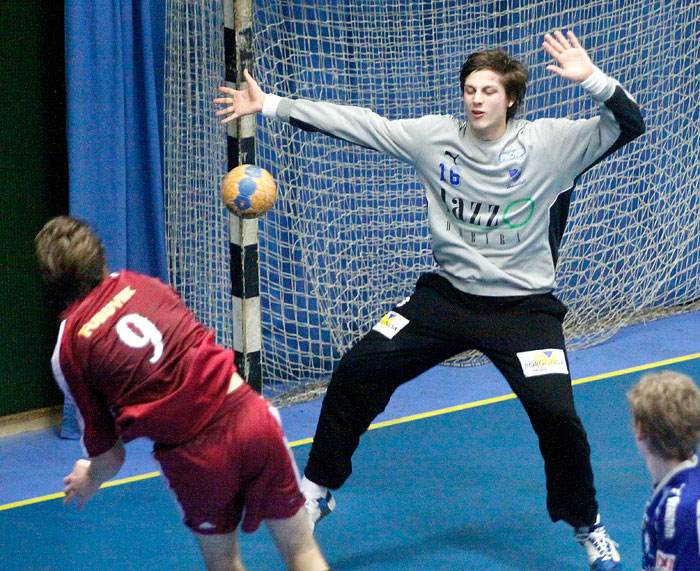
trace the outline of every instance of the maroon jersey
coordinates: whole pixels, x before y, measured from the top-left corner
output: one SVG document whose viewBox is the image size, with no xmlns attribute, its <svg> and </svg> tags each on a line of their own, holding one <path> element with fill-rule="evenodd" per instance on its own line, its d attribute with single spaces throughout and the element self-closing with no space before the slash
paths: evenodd
<svg viewBox="0 0 700 571">
<path fill-rule="evenodd" d="M 84 422 L 83 441 L 89 455 L 96 456 L 110 449 L 119 437 L 126 442 L 138 437 L 147 437 L 160 444 L 178 444 L 191 439 L 216 415 L 226 395 L 231 375 L 235 371 L 233 352 L 215 345 L 214 334 L 198 323 L 176 292 L 157 279 L 123 270 L 109 277 L 88 295 L 64 312 L 52 364 L 55 377 L 62 389 L 72 394 Z"/>
</svg>

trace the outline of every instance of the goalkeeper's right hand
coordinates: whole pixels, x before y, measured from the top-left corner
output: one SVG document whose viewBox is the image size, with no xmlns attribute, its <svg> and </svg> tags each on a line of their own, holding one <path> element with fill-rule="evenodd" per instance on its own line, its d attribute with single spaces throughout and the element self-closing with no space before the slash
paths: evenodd
<svg viewBox="0 0 700 571">
<path fill-rule="evenodd" d="M 247 89 L 243 90 L 239 90 L 224 86 L 219 86 L 219 91 L 229 96 L 216 98 L 212 102 L 219 105 L 226 105 L 226 107 L 217 111 L 216 116 L 225 116 L 220 122 L 223 124 L 243 116 L 257 113 L 262 110 L 264 100 L 267 94 L 262 91 L 257 83 L 249 73 L 247 69 L 244 69 L 244 78 L 247 84 Z"/>
</svg>

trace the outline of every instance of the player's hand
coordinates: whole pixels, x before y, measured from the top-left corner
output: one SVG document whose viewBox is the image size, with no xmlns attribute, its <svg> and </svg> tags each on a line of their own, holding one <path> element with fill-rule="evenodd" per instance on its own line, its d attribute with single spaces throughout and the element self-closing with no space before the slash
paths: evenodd
<svg viewBox="0 0 700 571">
<path fill-rule="evenodd" d="M 219 87 L 219 91 L 227 95 L 226 97 L 220 97 L 213 100 L 214 103 L 220 105 L 226 105 L 226 107 L 216 112 L 215 116 L 225 116 L 221 121 L 223 124 L 243 116 L 260 112 L 265 98 L 267 94 L 262 91 L 257 83 L 245 68 L 243 73 L 248 86 L 247 90 L 238 90 L 224 86 Z"/>
<path fill-rule="evenodd" d="M 559 31 L 555 31 L 554 35 L 546 33 L 543 47 L 548 54 L 555 60 L 558 65 L 548 65 L 546 69 L 558 75 L 563 78 L 577 82 L 582 82 L 590 76 L 594 68 L 592 62 L 587 54 L 572 31 L 568 31 L 566 37 Z"/>
<path fill-rule="evenodd" d="M 77 499 L 77 505 L 78 509 L 82 509 L 88 499 L 94 495 L 99 490 L 101 483 L 91 478 L 89 471 L 91 464 L 89 460 L 82 459 L 77 461 L 73 469 L 73 472 L 63 479 L 65 486 L 64 491 L 65 497 L 63 501 L 64 504 L 70 504 L 73 500 Z"/>
</svg>

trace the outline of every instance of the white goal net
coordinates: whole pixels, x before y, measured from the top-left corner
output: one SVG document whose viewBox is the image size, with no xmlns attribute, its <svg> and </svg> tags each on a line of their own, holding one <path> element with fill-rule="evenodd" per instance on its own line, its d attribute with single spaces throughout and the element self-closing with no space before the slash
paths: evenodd
<svg viewBox="0 0 700 571">
<path fill-rule="evenodd" d="M 228 347 L 233 347 L 233 330 L 228 222 L 218 189 L 227 165 L 225 132 L 214 116 L 211 103 L 223 81 L 225 63 L 223 33 L 223 0 L 168 0 L 166 7 L 165 85 L 164 92 L 164 193 L 169 282 L 180 294 L 188 306 L 203 323 L 216 331 L 218 342 Z"/>
<path fill-rule="evenodd" d="M 544 70 L 549 61 L 541 46 L 544 33 L 559 29 L 574 29 L 596 64 L 632 91 L 644 113 L 648 132 L 584 175 L 576 187 L 559 261 L 557 295 L 570 307 L 565 326 L 570 350 L 604 341 L 626 324 L 698 308 L 700 232 L 699 112 L 697 84 L 700 28 L 700 4 L 697 0 L 545 1 L 510 0 L 475 2 L 434 1 L 386 2 L 375 0 L 270 0 L 256 3 L 253 20 L 255 55 L 254 75 L 265 91 L 294 97 L 326 100 L 370 108 L 388 118 L 414 117 L 430 113 L 464 114 L 458 79 L 466 55 L 483 48 L 502 47 L 529 66 L 531 79 L 521 115 L 529 119 L 548 116 L 583 118 L 595 112 L 593 104 L 580 90 Z M 325 384 L 342 353 L 396 303 L 411 293 L 418 275 L 433 268 L 422 190 L 411 168 L 381 154 L 260 118 L 256 138 L 256 163 L 270 171 L 278 182 L 278 202 L 259 224 L 264 393 L 279 402 L 302 398 Z M 215 177 L 196 189 L 185 172 L 165 172 L 167 177 L 186 181 L 187 195 L 177 198 L 179 213 L 169 222 L 169 232 L 192 226 L 185 240 L 199 240 L 198 249 L 207 252 L 205 272 L 226 272 L 212 256 L 212 236 L 199 236 L 195 226 L 213 223 L 187 211 L 189 199 L 195 204 L 206 195 L 223 218 L 216 187 L 224 173 L 220 158 L 202 158 Z M 185 128 L 166 135 L 182 158 L 206 144 Z M 199 282 L 192 292 L 218 307 L 211 312 L 213 327 L 228 319 L 228 309 Z M 214 113 L 205 103 L 189 101 L 186 113 Z M 460 365 L 480 362 L 480 356 L 471 353 L 452 362 Z M 180 249 L 181 236 L 171 245 Z"/>
</svg>

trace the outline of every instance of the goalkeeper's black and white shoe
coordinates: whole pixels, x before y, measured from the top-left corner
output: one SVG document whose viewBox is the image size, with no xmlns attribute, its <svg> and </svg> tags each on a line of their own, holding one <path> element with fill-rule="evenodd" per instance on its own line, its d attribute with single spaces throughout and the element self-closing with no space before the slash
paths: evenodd
<svg viewBox="0 0 700 571">
<path fill-rule="evenodd" d="M 325 496 L 312 499 L 306 499 L 304 506 L 308 513 L 312 531 L 314 530 L 316 523 L 329 514 L 335 509 L 336 503 L 329 489 Z"/>
<path fill-rule="evenodd" d="M 588 527 L 581 527 L 575 528 L 575 538 L 586 551 L 590 566 L 591 571 L 621 571 L 620 556 L 617 550 L 618 544 L 613 541 L 609 536 L 598 516 L 595 525 Z"/>
</svg>

